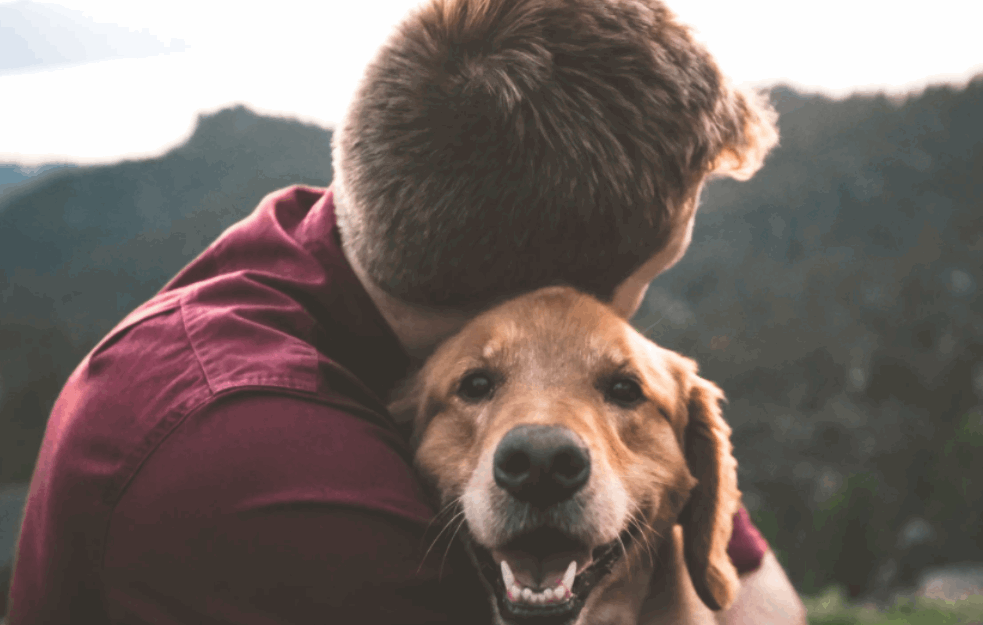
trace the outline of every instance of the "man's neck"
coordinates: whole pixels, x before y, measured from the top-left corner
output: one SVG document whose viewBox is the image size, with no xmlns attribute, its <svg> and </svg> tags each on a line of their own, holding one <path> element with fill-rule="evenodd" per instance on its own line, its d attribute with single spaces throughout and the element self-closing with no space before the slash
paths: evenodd
<svg viewBox="0 0 983 625">
<path fill-rule="evenodd" d="M 414 361 L 421 362 L 431 354 L 440 342 L 454 334 L 468 322 L 472 315 L 434 310 L 409 304 L 385 292 L 369 277 L 353 254 L 348 249 L 342 236 L 342 250 L 360 283 L 404 348 Z"/>
</svg>

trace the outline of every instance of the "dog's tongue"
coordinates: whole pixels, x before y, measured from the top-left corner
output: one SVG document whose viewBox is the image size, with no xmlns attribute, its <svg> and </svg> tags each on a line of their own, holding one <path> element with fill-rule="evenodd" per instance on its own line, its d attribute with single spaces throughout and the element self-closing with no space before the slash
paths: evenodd
<svg viewBox="0 0 983 625">
<path fill-rule="evenodd" d="M 544 555 L 534 555 L 528 552 L 515 550 L 493 550 L 492 555 L 497 565 L 503 560 L 507 561 L 519 586 L 534 589 L 555 587 L 563 578 L 567 568 L 572 560 L 576 561 L 578 574 L 588 567 L 592 561 L 590 550 L 582 550 L 557 552 Z"/>
</svg>

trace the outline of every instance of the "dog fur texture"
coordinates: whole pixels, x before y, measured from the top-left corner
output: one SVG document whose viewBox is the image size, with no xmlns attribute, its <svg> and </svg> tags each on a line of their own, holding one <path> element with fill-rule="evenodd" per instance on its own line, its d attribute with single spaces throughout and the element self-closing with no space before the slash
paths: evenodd
<svg viewBox="0 0 983 625">
<path fill-rule="evenodd" d="M 726 550 L 740 498 L 729 436 L 719 405 L 724 395 L 716 385 L 698 376 L 695 362 L 647 340 L 605 304 L 566 287 L 551 287 L 514 299 L 479 316 L 437 349 L 390 409 L 399 420 L 412 420 L 416 467 L 452 527 L 467 546 L 487 588 L 498 624 L 628 625 L 646 613 L 645 622 L 713 622 L 713 612 L 733 603 L 740 583 Z M 589 478 L 571 497 L 543 505 L 522 500 L 496 482 L 496 452 L 510 432 L 538 426 L 553 428 L 581 442 L 589 459 Z M 527 587 L 548 586 L 570 560 L 575 560 L 580 593 L 563 610 L 516 605 L 507 598 L 498 566 L 506 558 Z M 541 546 L 555 537 L 560 546 L 555 554 L 524 539 L 532 534 Z M 603 561 L 607 569 L 594 571 Z"/>
</svg>

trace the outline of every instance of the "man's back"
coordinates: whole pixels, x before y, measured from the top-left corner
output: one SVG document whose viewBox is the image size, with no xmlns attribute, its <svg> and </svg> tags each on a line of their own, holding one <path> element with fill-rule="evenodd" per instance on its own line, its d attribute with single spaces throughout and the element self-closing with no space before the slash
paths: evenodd
<svg viewBox="0 0 983 625">
<path fill-rule="evenodd" d="M 453 606 L 485 607 L 471 574 L 438 583 L 440 557 L 423 560 L 425 531 L 432 514 L 412 474 L 408 449 L 378 401 L 404 372 L 408 359 L 361 287 L 339 251 L 330 192 L 294 187 L 267 197 L 252 216 L 228 231 L 152 300 L 134 311 L 89 354 L 70 378 L 54 407 L 31 486 L 11 590 L 10 624 L 50 622 L 188 623 L 347 622 L 409 623 L 446 621 Z M 460 563 L 461 554 L 452 549 L 444 574 Z"/>
</svg>

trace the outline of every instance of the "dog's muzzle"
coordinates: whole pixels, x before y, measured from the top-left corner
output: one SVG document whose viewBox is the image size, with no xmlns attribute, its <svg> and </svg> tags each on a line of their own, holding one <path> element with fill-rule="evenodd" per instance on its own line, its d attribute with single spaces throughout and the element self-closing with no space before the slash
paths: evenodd
<svg viewBox="0 0 983 625">
<path fill-rule="evenodd" d="M 493 460 L 494 482 L 517 504 L 515 521 L 522 525 L 510 540 L 490 550 L 472 545 L 479 567 L 497 596 L 500 614 L 509 622 L 548 625 L 572 622 L 583 607 L 587 595 L 623 552 L 626 539 L 631 540 L 628 532 L 609 544 L 593 547 L 544 521 L 564 507 L 577 508 L 576 497 L 589 481 L 591 474 L 591 456 L 589 448 L 577 434 L 567 427 L 556 425 L 525 424 L 514 427 L 503 436 L 495 449 Z"/>
</svg>

